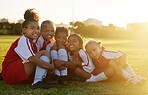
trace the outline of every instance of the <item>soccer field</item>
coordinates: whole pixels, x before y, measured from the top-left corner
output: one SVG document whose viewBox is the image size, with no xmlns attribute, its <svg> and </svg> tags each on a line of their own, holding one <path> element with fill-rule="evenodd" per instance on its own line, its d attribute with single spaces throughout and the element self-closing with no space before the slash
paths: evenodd
<svg viewBox="0 0 148 95">
<path fill-rule="evenodd" d="M 103 95 L 101 94 L 106 95 L 148 95 L 148 83 L 146 80 L 143 84 L 139 85 L 131 85 L 130 83 L 124 82 L 116 82 L 118 81 L 110 82 L 110 81 L 94 83 L 76 82 L 77 81 L 72 82 L 67 86 L 59 85 L 55 88 L 50 89 L 46 90 L 40 89 L 32 90 L 29 85 L 15 85 L 15 86 L 4 84 L 4 82 L 2 81 L 0 81 L 0 95 Z M 128 62 L 137 74 L 147 78 L 148 80 L 148 44 L 146 41 L 146 39 L 140 40 L 140 38 L 137 40 L 127 40 L 100 38 L 94 39 L 98 40 L 102 40 L 104 47 L 108 49 L 115 50 L 120 50 L 126 52 L 127 56 L 127 60 Z M 20 36 L 0 36 L 0 73 L 1 71 L 1 64 L 7 51 L 9 48 L 12 42 L 18 38 Z M 85 43 L 92 38 L 84 38 L 84 43 Z"/>
</svg>

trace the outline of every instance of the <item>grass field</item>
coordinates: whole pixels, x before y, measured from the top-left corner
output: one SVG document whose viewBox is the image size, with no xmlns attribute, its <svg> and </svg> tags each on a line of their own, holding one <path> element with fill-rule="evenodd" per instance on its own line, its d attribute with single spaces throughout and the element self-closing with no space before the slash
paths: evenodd
<svg viewBox="0 0 148 95">
<path fill-rule="evenodd" d="M 110 81 L 104 82 L 93 83 L 77 82 L 72 82 L 67 86 L 59 85 L 55 88 L 45 90 L 41 89 L 32 90 L 29 85 L 16 85 L 14 86 L 5 84 L 3 81 L 0 81 L 0 95 L 148 95 L 148 83 L 146 80 L 144 84 L 134 86 L 129 83 L 125 82 L 108 82 Z M 138 40 L 127 40 L 111 39 L 101 38 L 98 40 L 102 40 L 103 41 L 103 45 L 108 49 L 119 50 L 121 50 L 127 53 L 128 59 L 129 64 L 133 67 L 134 70 L 137 74 L 142 76 L 148 78 L 148 44 L 146 41 L 146 39 L 141 40 L 139 37 Z M 0 73 L 1 71 L 1 64 L 8 49 L 11 44 L 18 36 L 0 36 Z M 85 42 L 89 40 L 91 38 L 84 38 L 84 40 Z"/>
</svg>

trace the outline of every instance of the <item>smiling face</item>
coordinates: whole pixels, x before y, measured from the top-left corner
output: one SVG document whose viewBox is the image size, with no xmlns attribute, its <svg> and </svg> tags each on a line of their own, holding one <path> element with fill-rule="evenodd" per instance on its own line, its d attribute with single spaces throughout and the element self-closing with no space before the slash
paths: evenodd
<svg viewBox="0 0 148 95">
<path fill-rule="evenodd" d="M 82 48 L 82 43 L 80 43 L 80 40 L 79 42 L 78 37 L 74 36 L 70 36 L 68 39 L 67 47 L 71 52 L 75 53 L 80 49 Z"/>
<path fill-rule="evenodd" d="M 68 37 L 67 33 L 63 32 L 58 32 L 55 36 L 56 44 L 59 46 L 65 46 L 65 44 L 67 41 L 67 37 Z"/>
<path fill-rule="evenodd" d="M 42 26 L 40 34 L 42 35 L 46 42 L 47 41 L 48 41 L 53 38 L 54 34 L 54 30 L 55 31 L 53 26 L 52 25 L 48 23 L 44 23 Z"/>
<path fill-rule="evenodd" d="M 30 21 L 28 25 L 25 27 L 23 29 L 24 36 L 25 36 L 31 40 L 33 40 L 37 38 L 39 33 L 39 26 L 38 22 L 34 21 Z"/>
<path fill-rule="evenodd" d="M 98 59 L 100 57 L 101 53 L 101 47 L 99 47 L 99 45 L 95 43 L 90 43 L 86 45 L 86 50 L 88 54 L 89 54 L 92 59 Z"/>
</svg>

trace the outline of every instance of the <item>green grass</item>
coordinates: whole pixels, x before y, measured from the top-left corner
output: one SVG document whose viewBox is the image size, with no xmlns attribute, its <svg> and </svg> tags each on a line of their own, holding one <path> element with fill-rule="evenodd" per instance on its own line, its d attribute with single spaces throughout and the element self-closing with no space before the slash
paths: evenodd
<svg viewBox="0 0 148 95">
<path fill-rule="evenodd" d="M 2 81 L 0 81 L 0 95 L 148 95 L 148 83 L 146 80 L 144 84 L 134 86 L 129 83 L 125 82 L 115 82 L 117 81 L 112 82 L 106 81 L 108 82 L 89 83 L 81 82 L 72 82 L 67 86 L 58 85 L 56 88 L 48 89 L 49 90 L 38 89 L 34 90 L 30 89 L 30 85 L 14 85 L 16 86 L 6 84 Z M 148 42 L 147 44 L 146 39 L 144 40 L 140 40 L 140 38 L 137 40 L 124 40 L 114 39 L 98 38 L 98 39 L 103 41 L 103 45 L 108 49 L 119 50 L 123 51 L 127 53 L 128 59 L 129 64 L 133 67 L 134 70 L 137 74 L 145 77 L 148 78 Z M 1 69 L 1 64 L 8 49 L 13 41 L 19 37 L 17 36 L 0 36 L 0 71 Z M 84 38 L 84 40 L 85 42 L 91 39 L 89 38 Z"/>
</svg>

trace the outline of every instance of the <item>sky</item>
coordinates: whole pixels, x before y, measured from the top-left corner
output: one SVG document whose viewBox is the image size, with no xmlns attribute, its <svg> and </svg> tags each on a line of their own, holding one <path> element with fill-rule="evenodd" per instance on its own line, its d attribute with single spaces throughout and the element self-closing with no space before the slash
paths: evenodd
<svg viewBox="0 0 148 95">
<path fill-rule="evenodd" d="M 9 19 L 9 22 L 15 22 L 20 19 L 23 19 L 23 15 L 25 11 L 29 8 L 35 8 L 36 10 L 39 14 L 40 18 L 40 22 L 41 22 L 48 19 L 49 20 L 50 20 L 57 24 L 61 23 L 68 24 L 72 21 L 84 21 L 88 18 L 94 18 L 103 22 L 103 25 L 114 24 L 115 26 L 122 27 L 126 27 L 127 23 L 142 22 L 148 22 L 148 13 L 147 11 L 148 7 L 147 5 L 148 1 L 146 0 L 0 0 L 0 19 L 4 18 Z"/>
</svg>

